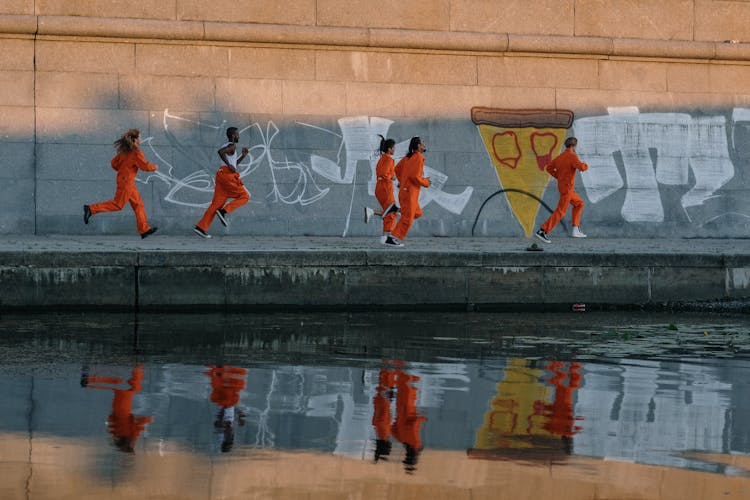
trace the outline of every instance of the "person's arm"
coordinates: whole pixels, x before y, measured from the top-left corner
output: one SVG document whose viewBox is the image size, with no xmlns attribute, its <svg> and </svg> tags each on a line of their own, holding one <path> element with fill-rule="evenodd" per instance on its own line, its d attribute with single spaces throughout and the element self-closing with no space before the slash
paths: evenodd
<svg viewBox="0 0 750 500">
<path fill-rule="evenodd" d="M 557 178 L 558 174 L 558 171 L 557 166 L 554 160 L 553 160 L 545 166 L 545 168 L 546 172 L 554 178 Z"/>
<path fill-rule="evenodd" d="M 136 156 L 135 163 L 138 169 L 146 171 L 157 171 L 157 166 L 148 162 L 140 149 L 136 150 Z"/>
<path fill-rule="evenodd" d="M 418 158 L 417 168 L 415 174 L 416 174 L 414 178 L 417 183 L 418 184 L 423 187 L 428 187 L 431 185 L 431 181 L 429 177 L 423 177 L 423 173 L 424 157 L 420 154 Z"/>
<path fill-rule="evenodd" d="M 395 165 L 394 169 L 394 173 L 396 177 L 396 179 L 399 184 L 399 186 L 403 183 L 404 167 L 405 157 L 401 159 L 400 159 L 398 163 Z"/>
<path fill-rule="evenodd" d="M 237 169 L 228 161 L 227 155 L 235 154 L 236 146 L 234 143 L 230 143 L 217 151 L 217 152 L 221 159 L 228 168 L 233 172 L 237 172 Z M 243 149 L 243 156 L 240 158 L 244 159 L 245 154 Z"/>
<path fill-rule="evenodd" d="M 574 160 L 573 164 L 576 169 L 582 171 L 582 172 L 587 170 L 589 166 L 585 163 L 581 162 L 581 161 L 577 155 L 574 155 Z"/>
<path fill-rule="evenodd" d="M 245 159 L 249 152 L 249 150 L 247 147 L 243 147 L 241 151 L 241 155 L 238 157 L 237 162 L 238 165 Z"/>
</svg>

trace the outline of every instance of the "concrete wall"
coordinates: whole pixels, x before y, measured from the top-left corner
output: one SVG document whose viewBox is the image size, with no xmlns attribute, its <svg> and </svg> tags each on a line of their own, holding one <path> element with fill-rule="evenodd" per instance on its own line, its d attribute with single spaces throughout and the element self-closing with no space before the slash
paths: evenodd
<svg viewBox="0 0 750 500">
<path fill-rule="evenodd" d="M 372 307 L 395 308 L 414 307 L 464 310 L 526 307 L 541 310 L 569 309 L 572 302 L 582 302 L 592 306 L 664 305 L 747 297 L 750 286 L 750 255 L 746 249 L 695 250 L 690 247 L 626 253 L 606 252 L 565 253 L 515 252 L 489 252 L 478 249 L 451 250 L 443 248 L 393 253 L 374 248 L 339 250 L 321 245 L 296 251 L 264 248 L 240 250 L 248 243 L 239 237 L 237 249 L 200 252 L 158 249 L 90 250 L 69 248 L 65 251 L 25 250 L 4 252 L 0 257 L 0 309 L 39 308 L 109 308 L 155 310 L 209 308 L 217 309 L 310 308 Z"/>
<path fill-rule="evenodd" d="M 558 151 L 566 134 L 580 137 L 579 154 L 593 167 L 579 179 L 577 189 L 586 202 L 583 227 L 592 236 L 684 237 L 750 237 L 750 178 L 750 91 L 750 2 L 686 0 L 611 2 L 592 0 L 481 1 L 437 0 L 411 3 L 325 0 L 284 2 L 230 1 L 90 2 L 12 0 L 0 4 L 0 234 L 136 234 L 132 211 L 96 216 L 88 227 L 82 224 L 81 205 L 110 198 L 114 190 L 111 143 L 128 127 L 141 129 L 147 158 L 160 170 L 137 180 L 151 222 L 167 235 L 188 233 L 210 201 L 218 148 L 229 124 L 242 129 L 241 144 L 251 147 L 251 157 L 240 167 L 252 200 L 232 216 L 229 230 L 213 225 L 212 233 L 275 235 L 377 235 L 379 227 L 361 222 L 362 205 L 373 204 L 376 132 L 397 139 L 399 156 L 412 135 L 422 135 L 428 146 L 427 171 L 438 187 L 423 193 L 424 218 L 415 224 L 410 235 L 476 236 L 529 236 L 557 202 L 557 189 L 538 166 Z M 507 109 L 533 116 L 531 122 L 520 120 Z M 569 122 L 551 119 L 562 111 L 570 116 Z"/>
</svg>

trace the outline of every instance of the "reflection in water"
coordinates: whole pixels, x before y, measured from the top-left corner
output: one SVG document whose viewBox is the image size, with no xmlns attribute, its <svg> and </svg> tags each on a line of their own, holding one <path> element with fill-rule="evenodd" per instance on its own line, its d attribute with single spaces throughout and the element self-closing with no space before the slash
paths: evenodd
<svg viewBox="0 0 750 500">
<path fill-rule="evenodd" d="M 490 402 L 490 409 L 485 416 L 484 423 L 478 432 L 475 447 L 469 450 L 469 456 L 487 458 L 561 459 L 563 455 L 570 455 L 573 451 L 573 436 L 583 429 L 575 422 L 584 418 L 573 416 L 573 393 L 581 384 L 580 363 L 572 362 L 551 361 L 544 364 L 545 371 L 532 367 L 530 362 L 524 359 L 512 358 L 505 369 L 505 376 L 497 385 L 497 394 Z M 554 388 L 554 396 L 550 395 Z"/>
<path fill-rule="evenodd" d="M 420 380 L 419 376 L 412 375 L 403 370 L 404 362 L 395 361 L 391 363 L 395 368 L 382 368 L 379 373 L 378 383 L 373 400 L 373 416 L 372 421 L 376 434 L 374 457 L 375 461 L 386 459 L 392 451 L 391 435 L 397 440 L 403 444 L 405 452 L 403 463 L 407 472 L 414 472 L 422 446 L 420 428 L 426 417 L 418 413 L 416 405 L 417 399 L 417 388 L 414 384 Z M 394 391 L 396 396 L 396 419 L 392 423 L 391 416 L 391 407 Z"/>
<path fill-rule="evenodd" d="M 437 479 L 461 483 L 440 460 L 454 460 L 478 487 L 495 483 L 482 470 L 502 474 L 494 465 L 499 458 L 512 471 L 518 463 L 562 467 L 608 461 L 595 467 L 615 474 L 613 460 L 721 474 L 747 480 L 750 449 L 750 323 L 747 318 L 699 318 L 659 316 L 571 315 L 561 327 L 559 315 L 439 315 L 427 321 L 421 316 L 379 314 L 339 315 L 138 316 L 138 344 L 131 316 L 104 315 L 0 316 L 0 407 L 0 435 L 9 436 L 0 447 L 0 471 L 6 464 L 65 464 L 70 458 L 54 447 L 33 444 L 57 442 L 59 450 L 84 449 L 96 467 L 80 467 L 99 481 L 111 481 L 120 456 L 132 462 L 123 475 L 136 474 L 140 467 L 157 468 L 159 461 L 175 455 L 194 464 L 193 476 L 211 484 L 234 484 L 239 479 L 205 478 L 233 460 L 283 460 L 302 468 L 295 455 L 332 467 L 311 474 L 334 482 L 351 461 L 370 465 L 361 474 L 398 474 L 415 482 Z M 107 428 L 118 448 L 89 450 L 85 443 L 102 439 L 101 421 L 108 413 Z M 645 350 L 645 335 L 655 347 L 668 342 L 675 348 Z M 419 328 L 395 326 L 419 320 Z M 392 333 L 383 333 L 382 322 L 393 327 Z M 23 470 L 18 477 L 41 477 Z M 202 498 L 222 497 L 202 490 Z M 628 337 L 610 332 L 628 330 Z M 274 476 L 275 482 L 291 479 Z"/>
<path fill-rule="evenodd" d="M 245 389 L 247 370 L 243 368 L 239 368 L 228 366 L 211 366 L 204 374 L 210 377 L 212 390 L 211 401 L 219 407 L 214 424 L 215 428 L 221 437 L 220 448 L 221 452 L 229 452 L 232 448 L 234 441 L 234 422 L 236 417 L 240 426 L 244 426 L 245 420 L 245 414 L 240 410 L 235 411 L 240 399 L 240 392 Z"/>
<path fill-rule="evenodd" d="M 81 385 L 87 389 L 113 390 L 112 409 L 107 422 L 108 430 L 113 438 L 114 444 L 120 451 L 133 453 L 136 440 L 144 430 L 147 424 L 153 422 L 153 417 L 147 416 L 133 415 L 132 408 L 134 395 L 142 390 L 143 366 L 139 364 L 134 367 L 130 377 L 127 381 L 128 389 L 112 387 L 126 382 L 119 377 L 92 375 L 84 369 L 81 378 Z"/>
</svg>

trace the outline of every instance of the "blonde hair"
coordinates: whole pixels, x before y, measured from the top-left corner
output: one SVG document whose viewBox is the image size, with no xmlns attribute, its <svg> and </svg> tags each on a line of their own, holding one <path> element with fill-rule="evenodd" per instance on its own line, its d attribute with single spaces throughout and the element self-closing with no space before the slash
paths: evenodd
<svg viewBox="0 0 750 500">
<path fill-rule="evenodd" d="M 129 129 L 124 135 L 113 143 L 115 148 L 118 153 L 126 153 L 137 149 L 135 144 L 135 140 L 139 138 L 140 134 L 139 129 Z"/>
</svg>

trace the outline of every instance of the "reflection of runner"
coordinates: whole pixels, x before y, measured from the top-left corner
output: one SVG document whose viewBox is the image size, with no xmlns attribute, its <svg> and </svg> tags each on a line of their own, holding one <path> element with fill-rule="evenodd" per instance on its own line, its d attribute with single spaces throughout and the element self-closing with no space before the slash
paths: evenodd
<svg viewBox="0 0 750 500">
<path fill-rule="evenodd" d="M 391 403 L 394 394 L 395 378 L 395 374 L 392 370 L 380 369 L 379 382 L 373 401 L 374 412 L 373 413 L 372 423 L 375 429 L 376 437 L 376 446 L 374 458 L 376 462 L 381 459 L 386 459 L 391 450 L 391 444 L 390 440 L 391 432 Z"/>
<path fill-rule="evenodd" d="M 211 366 L 204 374 L 210 377 L 212 391 L 210 400 L 219 407 L 214 425 L 221 434 L 221 452 L 227 452 L 231 450 L 234 440 L 234 430 L 235 408 L 238 404 L 240 399 L 240 393 L 246 386 L 245 378 L 248 373 L 246 369 L 228 366 Z M 237 416 L 240 426 L 244 425 L 244 414 L 238 411 Z"/>
<path fill-rule="evenodd" d="M 427 418 L 419 413 L 416 407 L 417 395 L 417 388 L 411 384 L 420 380 L 418 376 L 411 375 L 399 369 L 393 370 L 381 369 L 379 383 L 373 402 L 374 407 L 373 422 L 376 433 L 376 441 L 375 460 L 383 459 L 389 455 L 391 450 L 391 444 L 389 439 L 391 435 L 404 445 L 406 455 L 403 463 L 407 472 L 413 472 L 422 448 L 422 443 L 420 433 L 421 425 Z M 394 384 L 396 389 L 396 420 L 389 426 L 391 417 L 390 406 Z"/>
<path fill-rule="evenodd" d="M 469 456 L 494 459 L 510 458 L 547 460 L 551 458 L 563 458 L 572 453 L 572 437 L 582 429 L 575 422 L 583 418 L 575 418 L 573 403 L 575 390 L 581 385 L 582 376 L 579 372 L 581 365 L 576 362 L 549 361 L 542 367 L 523 358 L 511 358 L 504 369 L 504 378 L 497 383 L 497 394 L 490 402 L 490 409 L 485 415 L 484 423 L 477 433 L 475 447 L 469 450 Z"/>
<path fill-rule="evenodd" d="M 580 364 L 576 362 L 568 362 L 568 372 L 563 371 L 566 364 L 560 361 L 551 361 L 544 367 L 555 375 L 548 381 L 556 388 L 553 403 L 544 405 L 544 413 L 548 419 L 542 427 L 551 433 L 562 437 L 567 453 L 572 453 L 572 436 L 581 431 L 581 426 L 575 425 L 576 419 L 573 412 L 573 392 L 580 386 L 581 376 L 579 372 Z M 564 382 L 567 377 L 568 383 Z"/>
<path fill-rule="evenodd" d="M 100 377 L 83 375 L 81 381 L 82 386 L 92 389 L 112 390 L 114 394 L 112 405 L 112 411 L 108 419 L 108 430 L 112 435 L 117 448 L 125 452 L 134 452 L 135 442 L 148 423 L 153 422 L 153 417 L 132 415 L 132 401 L 135 394 L 141 391 L 141 383 L 143 379 L 143 365 L 137 365 L 132 371 L 131 378 L 127 380 L 130 389 L 120 389 L 107 386 L 125 383 L 123 379 L 118 377 Z"/>
</svg>

